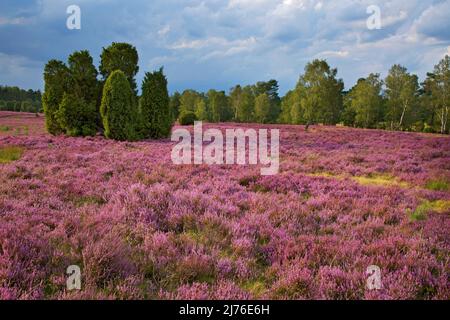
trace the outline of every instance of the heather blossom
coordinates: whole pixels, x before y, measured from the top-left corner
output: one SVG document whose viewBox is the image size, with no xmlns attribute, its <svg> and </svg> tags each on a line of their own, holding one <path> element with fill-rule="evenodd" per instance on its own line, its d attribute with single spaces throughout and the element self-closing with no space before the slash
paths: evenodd
<svg viewBox="0 0 450 320">
<path fill-rule="evenodd" d="M 261 176 L 259 165 L 195 165 L 177 166 L 171 162 L 171 151 L 175 143 L 169 140 L 130 142 L 109 141 L 101 137 L 81 138 L 46 135 L 43 129 L 43 118 L 17 117 L 0 118 L 1 125 L 30 127 L 29 135 L 0 133 L 0 149 L 11 146 L 22 149 L 21 158 L 0 163 L 0 299 L 323 299 L 449 299 L 448 271 L 450 230 L 450 138 L 436 135 L 315 126 L 306 133 L 300 126 L 276 126 L 280 131 L 280 166 L 278 175 Z M 82 290 L 66 290 L 66 271 L 69 265 L 79 265 L 82 276 Z M 367 290 L 367 266 L 377 265 L 381 269 L 382 289 Z M 222 124 L 214 126 L 223 131 L 235 127 L 259 129 L 258 125 Z"/>
</svg>

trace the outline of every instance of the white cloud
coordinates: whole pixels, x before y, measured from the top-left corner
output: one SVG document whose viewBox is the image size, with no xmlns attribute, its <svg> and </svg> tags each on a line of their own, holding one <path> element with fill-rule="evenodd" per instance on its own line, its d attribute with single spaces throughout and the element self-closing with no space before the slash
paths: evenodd
<svg viewBox="0 0 450 320">
<path fill-rule="evenodd" d="M 382 26 L 384 27 L 388 27 L 395 24 L 406 20 L 408 16 L 407 12 L 405 11 L 401 11 L 397 14 L 399 15 L 386 16 L 382 16 Z"/>
<path fill-rule="evenodd" d="M 322 9 L 323 5 L 323 4 L 322 2 L 318 2 L 314 7 L 315 10 L 318 11 Z"/>
<path fill-rule="evenodd" d="M 448 14 L 450 11 L 450 1 L 446 1 L 432 5 L 424 10 L 420 16 L 416 18 L 413 24 L 412 28 L 414 32 L 430 37 L 433 37 L 437 39 L 441 39 L 445 41 L 450 41 L 450 20 Z"/>
<path fill-rule="evenodd" d="M 170 25 L 167 25 L 165 26 L 158 31 L 158 35 L 160 36 L 164 36 L 168 34 L 169 33 L 171 29 Z"/>
<path fill-rule="evenodd" d="M 30 18 L 20 17 L 14 18 L 0 17 L 0 26 L 5 25 L 25 25 L 30 23 L 34 20 Z"/>
<path fill-rule="evenodd" d="M 333 57 L 339 57 L 344 58 L 349 56 L 349 51 L 344 50 L 342 51 L 324 51 L 317 54 L 316 57 L 320 58 Z"/>
<path fill-rule="evenodd" d="M 214 56 L 220 55 L 225 56 L 234 54 L 251 49 L 257 42 L 256 37 L 251 37 L 244 39 L 239 39 L 230 41 L 225 38 L 217 37 L 211 37 L 203 39 L 195 40 L 181 40 L 169 46 L 170 49 L 179 50 L 183 50 L 190 49 L 195 50 L 207 48 L 214 50 Z M 222 50 L 217 51 L 218 47 Z"/>
<path fill-rule="evenodd" d="M 274 2 L 271 0 L 230 0 L 228 3 L 228 8 L 244 8 L 248 9 L 253 8 L 257 8 Z"/>
</svg>

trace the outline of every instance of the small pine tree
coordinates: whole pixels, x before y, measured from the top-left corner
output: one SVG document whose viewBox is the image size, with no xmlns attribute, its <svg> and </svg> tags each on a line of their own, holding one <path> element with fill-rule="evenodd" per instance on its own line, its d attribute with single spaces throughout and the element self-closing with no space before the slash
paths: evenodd
<svg viewBox="0 0 450 320">
<path fill-rule="evenodd" d="M 131 88 L 130 84 L 125 75 L 122 71 L 116 70 L 109 76 L 104 86 L 102 100 L 100 110 L 103 124 L 105 129 L 104 133 L 107 138 L 118 140 L 135 140 L 138 138 L 136 133 L 137 113 L 137 108 L 134 103 L 134 94 Z"/>
<path fill-rule="evenodd" d="M 140 110 L 142 130 L 142 136 L 146 138 L 148 137 L 157 139 L 167 137 L 170 133 L 173 122 L 170 107 L 170 100 L 167 87 L 167 80 L 163 72 L 163 67 L 159 70 L 152 73 L 147 72 L 142 84 L 142 95 L 140 99 Z"/>
</svg>

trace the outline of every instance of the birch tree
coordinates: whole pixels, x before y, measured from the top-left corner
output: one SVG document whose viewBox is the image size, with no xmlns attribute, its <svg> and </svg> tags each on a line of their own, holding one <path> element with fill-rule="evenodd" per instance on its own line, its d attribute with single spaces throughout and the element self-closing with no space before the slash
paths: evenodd
<svg viewBox="0 0 450 320">
<path fill-rule="evenodd" d="M 413 114 L 413 108 L 415 108 L 417 104 L 417 96 L 419 87 L 418 80 L 418 76 L 408 73 L 406 68 L 399 65 L 394 65 L 390 70 L 388 75 L 385 81 L 386 85 L 386 93 L 388 100 L 388 108 L 387 117 L 391 124 L 391 129 L 403 129 L 407 123 L 407 118 Z"/>
</svg>

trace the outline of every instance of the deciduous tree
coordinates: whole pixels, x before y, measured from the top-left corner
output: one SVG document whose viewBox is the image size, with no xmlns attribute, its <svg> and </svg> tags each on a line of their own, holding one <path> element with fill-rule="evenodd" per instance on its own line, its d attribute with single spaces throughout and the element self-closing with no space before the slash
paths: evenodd
<svg viewBox="0 0 450 320">
<path fill-rule="evenodd" d="M 260 95 L 255 99 L 255 118 L 258 123 L 267 123 L 270 119 L 270 113 L 271 103 L 269 97 L 266 93 L 264 93 Z"/>
<path fill-rule="evenodd" d="M 297 89 L 303 93 L 300 102 L 305 121 L 309 123 L 313 123 L 317 122 L 327 124 L 335 124 L 339 121 L 340 115 L 343 109 L 342 93 L 344 86 L 342 79 L 336 79 L 337 73 L 337 69 L 332 69 L 325 60 L 316 60 L 306 65 L 304 75 L 301 76 L 297 85 Z"/>
<path fill-rule="evenodd" d="M 391 129 L 402 129 L 412 123 L 411 117 L 414 113 L 414 110 L 417 106 L 417 96 L 419 87 L 418 82 L 418 77 L 407 72 L 406 68 L 399 65 L 394 65 L 390 70 L 388 75 L 385 81 L 386 85 L 386 93 L 388 101 L 387 119 L 391 124 Z"/>
</svg>

